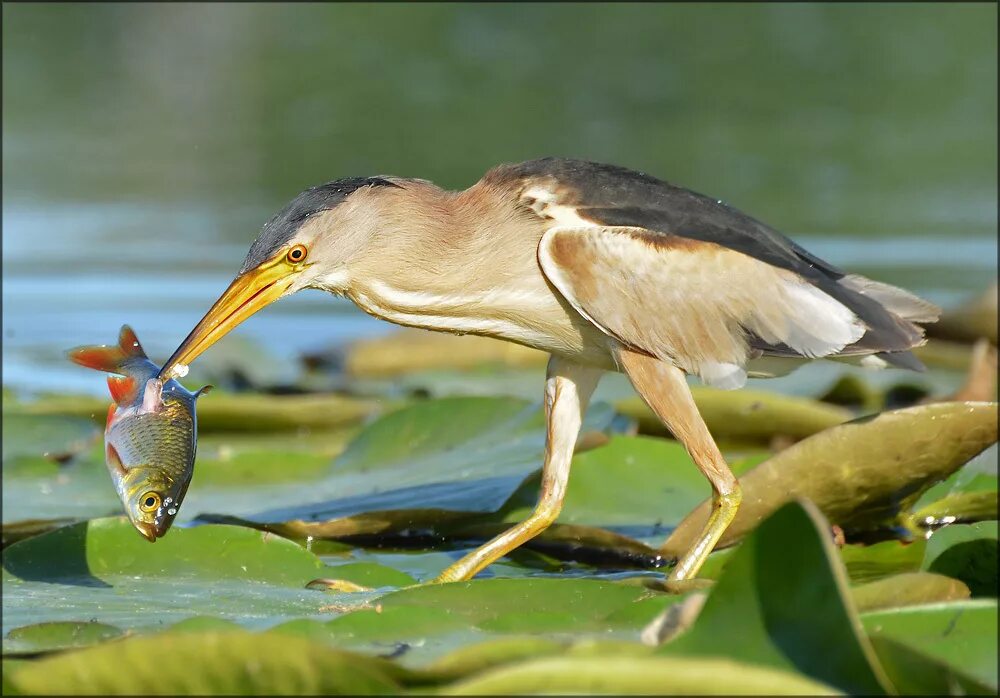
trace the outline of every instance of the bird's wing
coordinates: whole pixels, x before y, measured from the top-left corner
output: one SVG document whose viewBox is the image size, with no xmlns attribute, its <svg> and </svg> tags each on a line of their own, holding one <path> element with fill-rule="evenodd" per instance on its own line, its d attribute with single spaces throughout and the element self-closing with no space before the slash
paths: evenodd
<svg viewBox="0 0 1000 698">
<path fill-rule="evenodd" d="M 796 274 L 765 263 L 721 245 L 647 231 L 643 227 L 589 226 L 554 226 L 543 235 L 538 250 L 540 265 L 547 278 L 577 311 L 618 342 L 671 362 L 716 387 L 739 388 L 745 381 L 747 360 L 761 353 L 750 346 L 750 337 L 791 348 L 798 356 L 817 357 L 836 354 L 865 335 L 866 326 L 852 311 Z"/>
<path fill-rule="evenodd" d="M 903 290 L 839 270 L 765 224 L 720 201 L 625 168 L 576 160 L 549 158 L 500 167 L 487 174 L 485 180 L 517 189 L 522 203 L 547 222 L 549 227 L 576 228 L 601 236 L 610 231 L 640 231 L 648 246 L 660 248 L 655 258 L 666 259 L 664 249 L 674 250 L 673 260 L 678 260 L 677 249 L 725 252 L 723 266 L 713 270 L 720 284 L 733 276 L 725 270 L 738 267 L 758 271 L 763 277 L 794 279 L 792 288 L 803 289 L 806 298 L 832 299 L 860 321 L 865 330 L 861 338 L 840 350 L 843 355 L 877 354 L 889 364 L 918 370 L 923 365 L 907 350 L 924 342 L 923 329 L 913 323 L 935 321 L 939 308 Z M 794 357 L 823 355 L 806 343 L 804 353 L 791 344 L 756 334 L 752 328 L 744 326 L 747 341 L 753 351 L 769 356 Z M 680 289 L 684 282 L 665 279 L 666 267 L 651 275 L 650 284 Z M 750 287 L 744 289 L 749 304 L 774 302 Z M 668 306 L 658 301 L 649 307 L 653 314 Z M 801 313 L 811 312 L 808 301 L 796 306 Z M 766 313 L 763 304 L 757 311 Z M 653 298 L 652 290 L 643 292 Z"/>
</svg>

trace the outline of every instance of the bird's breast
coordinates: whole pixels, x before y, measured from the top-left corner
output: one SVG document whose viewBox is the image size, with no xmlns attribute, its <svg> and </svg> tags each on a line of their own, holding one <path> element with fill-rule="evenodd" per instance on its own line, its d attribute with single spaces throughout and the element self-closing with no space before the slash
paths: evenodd
<svg viewBox="0 0 1000 698">
<path fill-rule="evenodd" d="M 365 313 L 402 325 L 457 334 L 474 334 L 510 341 L 592 365 L 613 367 L 608 337 L 583 318 L 563 299 L 538 270 L 498 284 L 478 283 L 467 282 L 450 285 L 440 277 L 420 290 L 385 280 L 370 280 L 363 284 L 354 284 L 347 294 Z"/>
</svg>

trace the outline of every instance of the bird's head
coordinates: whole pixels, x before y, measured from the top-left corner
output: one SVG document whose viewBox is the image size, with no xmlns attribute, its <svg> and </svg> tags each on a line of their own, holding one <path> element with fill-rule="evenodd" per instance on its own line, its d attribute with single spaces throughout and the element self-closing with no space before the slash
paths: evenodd
<svg viewBox="0 0 1000 698">
<path fill-rule="evenodd" d="M 378 225 L 378 206 L 374 205 L 387 189 L 401 187 L 385 176 L 337 180 L 305 190 L 268 222 L 252 245 L 237 276 L 163 366 L 159 375 L 167 376 L 177 364 L 188 364 L 247 318 L 279 298 L 306 288 L 322 288 L 336 292 L 344 291 L 350 261 L 361 253 Z"/>
</svg>

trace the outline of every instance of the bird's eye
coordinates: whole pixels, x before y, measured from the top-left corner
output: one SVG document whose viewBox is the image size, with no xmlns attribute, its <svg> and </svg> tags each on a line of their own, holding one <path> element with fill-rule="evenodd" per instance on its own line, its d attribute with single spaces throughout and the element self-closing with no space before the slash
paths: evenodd
<svg viewBox="0 0 1000 698">
<path fill-rule="evenodd" d="M 287 261 L 296 264 L 303 262 L 307 255 L 307 248 L 303 245 L 299 244 L 294 246 L 287 252 L 286 257 Z"/>
<path fill-rule="evenodd" d="M 139 506 L 142 511 L 148 513 L 152 512 L 158 509 L 161 503 L 161 496 L 155 492 L 147 492 L 139 499 Z"/>
</svg>

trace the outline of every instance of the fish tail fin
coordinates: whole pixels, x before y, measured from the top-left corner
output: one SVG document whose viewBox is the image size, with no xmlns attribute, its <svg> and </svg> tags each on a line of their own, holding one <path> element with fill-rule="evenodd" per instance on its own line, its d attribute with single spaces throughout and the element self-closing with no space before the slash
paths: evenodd
<svg viewBox="0 0 1000 698">
<path fill-rule="evenodd" d="M 123 374 L 122 366 L 128 359 L 137 358 L 147 358 L 133 330 L 126 324 L 121 329 L 117 346 L 85 346 L 76 348 L 68 352 L 68 358 L 72 361 L 83 366 L 106 372 Z M 113 395 L 116 388 L 112 388 Z"/>
</svg>

